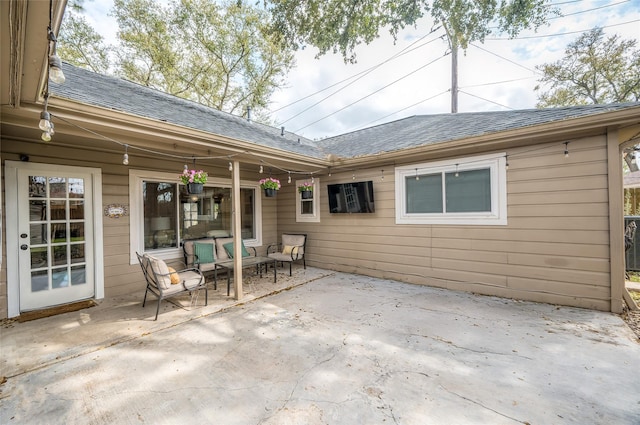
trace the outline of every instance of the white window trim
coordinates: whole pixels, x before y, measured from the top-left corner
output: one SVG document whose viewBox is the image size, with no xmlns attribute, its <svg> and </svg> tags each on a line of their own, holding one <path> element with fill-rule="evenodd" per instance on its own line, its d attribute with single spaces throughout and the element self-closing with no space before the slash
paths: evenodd
<svg viewBox="0 0 640 425">
<path fill-rule="evenodd" d="M 177 173 L 158 172 L 145 170 L 137 170 L 129 169 L 129 195 L 130 203 L 129 207 L 130 219 L 130 264 L 138 264 L 136 253 L 144 253 L 144 229 L 141 224 L 144 220 L 143 200 L 140 188 L 144 180 L 156 181 L 180 184 Z M 256 238 L 243 240 L 246 246 L 262 246 L 262 199 L 259 182 L 240 180 L 240 187 L 254 189 L 255 223 L 255 230 Z M 163 259 L 182 258 L 182 247 L 176 247 L 163 250 L 155 250 L 153 255 Z M 231 179 L 213 178 L 209 177 L 205 186 L 213 186 L 227 188 L 232 186 Z M 176 208 L 180 209 L 180 203 L 176 202 Z"/>
<path fill-rule="evenodd" d="M 309 182 L 309 179 L 295 181 L 296 191 L 295 200 L 296 198 L 296 222 L 320 222 L 320 213 L 319 190 L 319 184 L 320 178 L 313 178 L 313 191 L 314 193 L 312 201 L 305 201 L 308 202 L 312 202 L 313 206 L 313 212 L 310 214 L 302 214 L 301 208 L 301 204 L 302 200 L 300 191 L 299 193 L 297 188 L 305 182 Z"/>
<path fill-rule="evenodd" d="M 396 224 L 446 224 L 469 225 L 507 225 L 506 153 L 494 154 L 434 162 L 415 164 L 395 168 L 396 214 Z M 455 213 L 406 213 L 406 196 L 405 177 L 415 176 L 417 168 L 419 174 L 427 174 L 460 171 L 489 168 L 491 179 L 491 212 Z"/>
</svg>

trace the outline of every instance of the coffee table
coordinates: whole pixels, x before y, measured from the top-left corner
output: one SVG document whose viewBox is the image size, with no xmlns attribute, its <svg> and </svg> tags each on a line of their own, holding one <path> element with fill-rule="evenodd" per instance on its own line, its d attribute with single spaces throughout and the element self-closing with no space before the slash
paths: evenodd
<svg viewBox="0 0 640 425">
<path fill-rule="evenodd" d="M 269 264 L 273 265 L 274 273 L 274 283 L 277 283 L 277 275 L 276 260 L 272 258 L 259 256 L 250 256 L 242 258 L 242 267 L 243 269 L 256 266 L 260 277 L 262 277 L 262 265 L 266 266 L 267 272 Z M 220 261 L 215 263 L 214 278 L 217 282 L 217 273 L 218 269 L 225 270 L 227 271 L 227 295 L 230 295 L 231 272 L 233 271 L 235 264 L 234 260 L 231 259 L 226 261 Z"/>
</svg>

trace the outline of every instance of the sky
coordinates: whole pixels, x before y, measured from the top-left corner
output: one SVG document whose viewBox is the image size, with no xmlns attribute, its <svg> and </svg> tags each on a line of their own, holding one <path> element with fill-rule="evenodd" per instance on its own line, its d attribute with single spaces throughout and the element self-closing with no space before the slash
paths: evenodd
<svg viewBox="0 0 640 425">
<path fill-rule="evenodd" d="M 451 112 L 451 60 L 445 40 L 440 38 L 442 31 L 429 35 L 432 25 L 430 18 L 424 18 L 414 27 L 400 31 L 396 43 L 386 30 L 382 29 L 379 38 L 369 45 L 361 45 L 356 49 L 357 64 L 345 64 L 341 56 L 330 54 L 315 59 L 317 49 L 310 45 L 296 53 L 296 66 L 286 77 L 286 85 L 274 93 L 270 107 L 275 126 L 311 139 L 319 139 L 346 133 L 415 115 L 444 114 Z M 541 74 L 535 67 L 562 59 L 567 45 L 594 27 L 603 27 L 606 37 L 616 34 L 623 39 L 638 39 L 640 50 L 640 0 L 551 0 L 563 14 L 536 31 L 526 30 L 512 40 L 505 35 L 489 36 L 484 43 L 476 42 L 458 56 L 458 113 L 536 108 L 537 87 Z M 85 18 L 108 42 L 115 39 L 116 21 L 109 16 L 112 0 L 84 0 Z"/>
</svg>

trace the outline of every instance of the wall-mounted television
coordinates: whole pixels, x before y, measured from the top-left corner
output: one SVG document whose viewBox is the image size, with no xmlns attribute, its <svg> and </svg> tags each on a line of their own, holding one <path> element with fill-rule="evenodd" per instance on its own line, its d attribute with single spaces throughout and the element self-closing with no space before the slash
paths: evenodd
<svg viewBox="0 0 640 425">
<path fill-rule="evenodd" d="M 373 181 L 365 181 L 361 182 L 353 182 L 327 185 L 330 213 L 371 213 L 375 212 L 373 186 Z"/>
</svg>

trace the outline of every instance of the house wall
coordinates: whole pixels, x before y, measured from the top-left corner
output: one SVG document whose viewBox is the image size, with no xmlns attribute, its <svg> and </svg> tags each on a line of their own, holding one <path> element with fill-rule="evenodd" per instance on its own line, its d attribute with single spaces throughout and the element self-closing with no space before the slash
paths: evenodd
<svg viewBox="0 0 640 425">
<path fill-rule="evenodd" d="M 503 150 L 508 155 L 507 188 L 508 222 L 507 226 L 395 225 L 394 177 L 393 166 L 355 170 L 356 180 L 373 180 L 376 213 L 370 214 L 328 214 L 326 184 L 352 181 L 352 171 L 323 176 L 320 184 L 320 223 L 295 223 L 295 191 L 282 189 L 278 205 L 278 229 L 282 232 L 308 233 L 307 263 L 313 266 L 426 285 L 491 295 L 610 311 L 611 298 L 606 139 L 605 135 L 570 141 L 569 157 L 565 158 L 563 141 Z M 384 167 L 384 181 L 380 178 Z"/>
<path fill-rule="evenodd" d="M 160 158 L 139 157 L 129 150 L 130 166 L 121 165 L 123 152 L 108 152 L 57 146 L 53 144 L 2 139 L 1 152 L 2 166 L 6 160 L 19 161 L 21 155 L 29 155 L 29 162 L 88 167 L 94 167 L 102 169 L 103 194 L 102 207 L 111 204 L 129 205 L 129 168 L 161 171 L 176 170 L 176 178 L 183 168 L 184 162 L 179 160 L 167 160 Z M 140 291 L 141 300 L 145 284 L 139 264 L 129 264 L 130 252 L 129 239 L 130 217 L 111 218 L 104 216 L 103 221 L 104 276 L 105 297 L 113 297 Z M 262 198 L 263 223 L 263 246 L 256 248 L 259 253 L 265 252 L 268 244 L 277 240 L 276 202 Z M 8 317 L 7 305 L 6 240 L 6 220 L 3 215 L 2 227 L 3 261 L 0 270 L 0 318 Z M 200 165 L 213 177 L 230 178 L 225 160 L 215 167 Z M 260 175 L 248 168 L 241 171 L 241 180 L 258 180 Z M 2 191 L 5 190 L 3 171 Z M 3 192 L 3 202 L 7 202 Z M 4 204 L 2 210 L 7 211 Z"/>
</svg>

